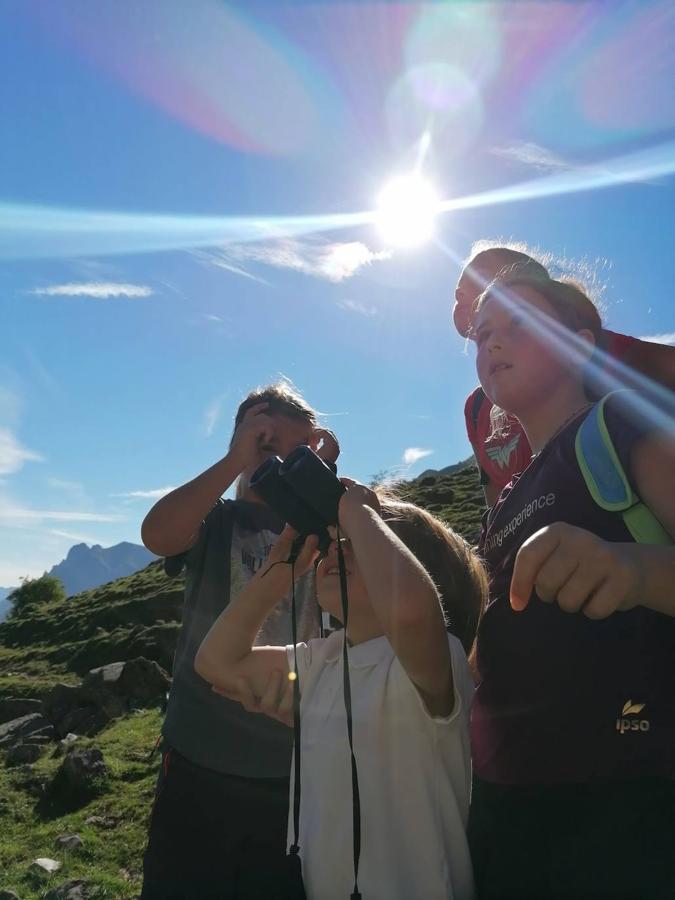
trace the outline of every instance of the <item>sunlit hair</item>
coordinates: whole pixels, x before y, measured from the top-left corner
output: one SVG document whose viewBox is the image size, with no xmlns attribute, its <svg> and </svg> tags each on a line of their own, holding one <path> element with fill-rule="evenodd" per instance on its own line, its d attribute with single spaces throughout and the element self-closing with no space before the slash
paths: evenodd
<svg viewBox="0 0 675 900">
<path fill-rule="evenodd" d="M 528 287 L 535 291 L 549 303 L 561 325 L 570 332 L 576 333 L 583 330 L 590 331 L 597 346 L 602 330 L 602 320 L 596 306 L 581 287 L 570 280 L 558 280 L 539 276 L 537 263 L 535 269 L 527 263 L 516 267 L 509 273 L 494 280 L 479 297 L 474 306 L 474 318 L 486 302 L 495 297 L 502 297 L 515 304 L 527 302 L 519 299 L 518 288 Z M 509 426 L 507 414 L 494 404 L 490 414 L 492 429 L 488 440 L 508 433 Z M 593 385 L 594 380 L 591 374 L 595 366 L 589 365 L 581 374 L 585 392 L 590 399 L 597 399 L 597 393 Z M 552 332 L 550 341 L 555 342 L 560 339 Z M 542 310 L 541 315 L 547 316 Z"/>
<path fill-rule="evenodd" d="M 240 404 L 235 417 L 234 430 L 240 425 L 248 409 L 256 405 L 264 402 L 268 403 L 267 414 L 272 415 L 281 415 L 294 420 L 305 422 L 313 427 L 317 427 L 317 413 L 304 399 L 298 390 L 294 387 L 290 381 L 284 379 L 277 382 L 257 388 L 250 392 Z"/>
<path fill-rule="evenodd" d="M 501 277 L 508 274 L 512 267 L 527 264 L 543 278 L 550 277 L 548 266 L 551 261 L 550 255 L 542 254 L 538 251 L 530 248 L 525 244 L 520 242 L 481 240 L 473 244 L 468 258 L 464 264 L 463 271 L 479 268 L 489 258 L 496 258 L 503 264 L 496 277 Z"/>
<path fill-rule="evenodd" d="M 391 488 L 379 488 L 377 492 L 380 499 L 382 518 L 424 567 L 438 590 L 445 620 L 449 631 L 459 639 L 468 655 L 473 643 L 481 613 L 488 596 L 488 582 L 483 564 L 465 540 L 447 525 L 427 511 L 413 504 L 397 500 Z"/>
<path fill-rule="evenodd" d="M 586 329 L 591 331 L 597 344 L 602 328 L 602 322 L 598 309 L 580 285 L 568 279 L 551 279 L 548 275 L 541 277 L 539 273 L 541 266 L 537 263 L 532 264 L 528 262 L 516 266 L 503 276 L 498 276 L 479 297 L 474 306 L 474 314 L 478 313 L 487 300 L 505 294 L 512 302 L 519 303 L 517 287 L 528 287 L 535 291 L 550 304 L 561 324 L 571 331 L 576 332 Z"/>
</svg>

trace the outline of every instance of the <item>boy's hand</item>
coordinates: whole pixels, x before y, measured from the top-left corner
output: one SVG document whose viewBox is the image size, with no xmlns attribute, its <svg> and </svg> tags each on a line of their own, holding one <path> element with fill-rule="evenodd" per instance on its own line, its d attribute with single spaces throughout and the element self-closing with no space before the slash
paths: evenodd
<svg viewBox="0 0 675 900">
<path fill-rule="evenodd" d="M 335 463 L 340 453 L 340 448 L 338 440 L 335 434 L 328 429 L 322 428 L 316 428 L 313 432 L 310 445 L 320 458 L 325 461 Z"/>
<path fill-rule="evenodd" d="M 339 526 L 348 533 L 349 521 L 356 511 L 368 506 L 380 515 L 380 505 L 379 500 L 375 492 L 366 486 L 350 478 L 343 477 L 339 480 L 345 485 L 346 490 L 340 499 L 338 508 Z"/>
<path fill-rule="evenodd" d="M 517 553 L 510 590 L 510 604 L 515 611 L 523 611 L 529 603 L 533 590 L 543 602 L 557 602 L 562 610 L 572 613 L 581 611 L 591 619 L 604 619 L 618 610 L 629 610 L 640 602 L 640 589 L 642 570 L 640 555 L 640 545 L 608 542 L 588 531 L 562 522 L 558 522 L 541 529 L 524 542 Z"/>
<path fill-rule="evenodd" d="M 229 452 L 235 456 L 243 469 L 259 458 L 261 448 L 272 443 L 275 434 L 274 419 L 265 412 L 269 407 L 269 403 L 263 402 L 250 407 L 246 412 L 235 432 Z"/>
</svg>

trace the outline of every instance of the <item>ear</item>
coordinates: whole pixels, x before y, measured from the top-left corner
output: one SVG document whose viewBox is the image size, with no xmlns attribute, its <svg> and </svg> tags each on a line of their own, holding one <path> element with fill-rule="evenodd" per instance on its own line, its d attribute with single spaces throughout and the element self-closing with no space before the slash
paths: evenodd
<svg viewBox="0 0 675 900">
<path fill-rule="evenodd" d="M 583 329 L 576 332 L 576 335 L 583 341 L 586 346 L 585 347 L 579 346 L 578 348 L 579 352 L 585 354 L 587 362 L 590 359 L 596 347 L 596 340 L 593 332 L 589 329 Z"/>
</svg>

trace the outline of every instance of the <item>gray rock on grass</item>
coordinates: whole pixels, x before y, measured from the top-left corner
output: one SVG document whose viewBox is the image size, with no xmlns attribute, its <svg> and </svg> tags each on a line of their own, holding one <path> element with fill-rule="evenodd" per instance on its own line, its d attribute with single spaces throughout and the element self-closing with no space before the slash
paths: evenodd
<svg viewBox="0 0 675 900">
<path fill-rule="evenodd" d="M 84 842 L 80 835 L 76 834 L 64 834 L 56 837 L 55 844 L 56 848 L 70 852 L 76 852 L 84 848 Z"/>
</svg>

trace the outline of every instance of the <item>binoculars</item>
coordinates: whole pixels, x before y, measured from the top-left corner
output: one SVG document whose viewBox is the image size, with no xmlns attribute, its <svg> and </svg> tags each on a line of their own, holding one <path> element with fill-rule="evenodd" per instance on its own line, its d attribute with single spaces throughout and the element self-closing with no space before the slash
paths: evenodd
<svg viewBox="0 0 675 900">
<path fill-rule="evenodd" d="M 278 457 L 269 458 L 257 468 L 248 484 L 260 498 L 300 534 L 295 544 L 300 547 L 308 535 L 317 535 L 319 539 L 319 549 L 325 553 L 331 540 L 327 528 L 338 523 L 338 503 L 346 488 L 337 478 L 335 465 L 325 462 L 308 446 L 298 446 L 283 461 Z"/>
</svg>

